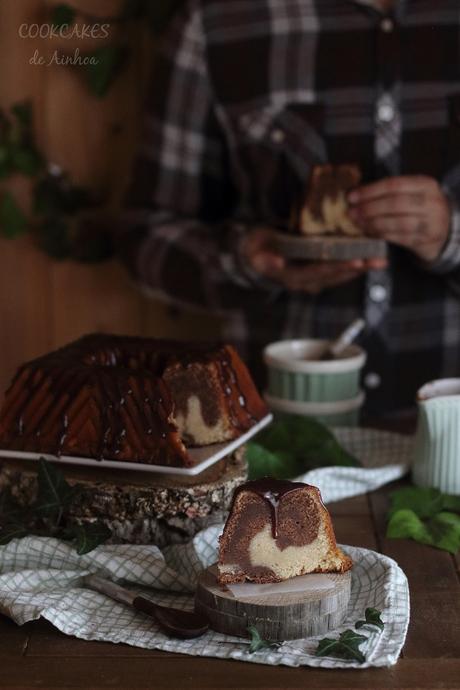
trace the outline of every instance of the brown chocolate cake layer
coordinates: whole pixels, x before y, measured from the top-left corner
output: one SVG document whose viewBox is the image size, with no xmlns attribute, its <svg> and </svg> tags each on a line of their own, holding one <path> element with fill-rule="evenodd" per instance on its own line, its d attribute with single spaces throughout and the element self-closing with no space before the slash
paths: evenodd
<svg viewBox="0 0 460 690">
<path fill-rule="evenodd" d="M 358 166 L 350 164 L 334 165 L 327 164 L 314 166 L 305 196 L 294 210 L 292 222 L 294 230 L 306 235 L 334 235 L 357 236 L 362 235 L 360 228 L 354 224 L 348 214 L 347 193 L 361 183 L 361 173 Z"/>
<path fill-rule="evenodd" d="M 120 460 L 172 466 L 182 466 L 192 464 L 186 447 L 224 442 L 238 437 L 267 414 L 267 407 L 260 397 L 245 366 L 233 348 L 227 345 L 213 345 L 96 334 L 85 337 L 63 348 L 23 365 L 18 371 L 7 393 L 0 415 L 0 447 L 13 450 Z"/>
<path fill-rule="evenodd" d="M 275 582 L 312 572 L 344 572 L 352 566 L 351 560 L 337 548 L 330 516 L 322 502 L 319 490 L 315 487 L 306 484 L 272 479 L 262 479 L 245 483 L 236 489 L 230 513 L 220 540 L 218 571 L 220 583 L 240 582 L 247 580 L 257 582 Z"/>
</svg>

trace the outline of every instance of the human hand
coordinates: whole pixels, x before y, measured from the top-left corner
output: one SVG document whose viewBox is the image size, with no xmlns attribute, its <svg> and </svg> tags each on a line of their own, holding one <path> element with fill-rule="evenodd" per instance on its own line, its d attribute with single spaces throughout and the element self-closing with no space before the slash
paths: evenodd
<svg viewBox="0 0 460 690">
<path fill-rule="evenodd" d="M 425 261 L 434 261 L 439 255 L 448 237 L 451 212 L 448 199 L 435 179 L 427 176 L 401 176 L 387 178 L 352 191 L 348 196 L 350 205 L 349 215 L 364 231 L 366 235 L 383 239 L 408 249 Z"/>
<path fill-rule="evenodd" d="M 243 259 L 251 269 L 259 274 L 276 282 L 290 291 L 299 291 L 314 295 L 328 289 L 350 281 L 371 269 L 380 269 L 386 267 L 386 259 L 377 259 L 342 261 L 322 261 L 315 263 L 294 263 L 285 259 L 274 247 L 273 232 L 267 228 L 259 227 L 250 231 L 243 239 L 240 245 L 240 252 Z"/>
</svg>

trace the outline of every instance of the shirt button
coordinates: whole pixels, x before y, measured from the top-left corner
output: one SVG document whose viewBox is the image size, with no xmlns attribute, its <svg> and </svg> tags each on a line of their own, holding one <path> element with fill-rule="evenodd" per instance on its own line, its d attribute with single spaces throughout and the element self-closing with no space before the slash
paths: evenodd
<svg viewBox="0 0 460 690">
<path fill-rule="evenodd" d="M 285 139 L 286 136 L 283 130 L 279 129 L 274 129 L 271 133 L 271 140 L 275 143 L 282 143 Z"/>
<path fill-rule="evenodd" d="M 378 106 L 377 113 L 378 120 L 382 122 L 391 122 L 394 117 L 395 113 L 394 107 L 388 103 L 383 103 Z"/>
<path fill-rule="evenodd" d="M 382 285 L 377 284 L 370 287 L 369 294 L 370 298 L 373 302 L 380 303 L 386 299 L 387 295 L 387 289 Z"/>
<path fill-rule="evenodd" d="M 388 17 L 387 17 L 383 19 L 382 20 L 380 24 L 380 29 L 385 33 L 390 33 L 393 31 L 394 27 L 394 23 L 392 19 Z"/>
<path fill-rule="evenodd" d="M 371 389 L 375 389 L 379 387 L 381 383 L 381 379 L 380 375 L 375 372 L 370 372 L 365 376 L 364 381 L 364 383 L 367 388 Z"/>
</svg>

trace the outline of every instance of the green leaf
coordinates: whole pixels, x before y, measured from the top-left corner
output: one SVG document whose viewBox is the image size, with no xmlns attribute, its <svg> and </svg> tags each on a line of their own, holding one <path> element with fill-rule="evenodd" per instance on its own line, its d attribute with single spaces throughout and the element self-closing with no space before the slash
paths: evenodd
<svg viewBox="0 0 460 690">
<path fill-rule="evenodd" d="M 326 656 L 350 660 L 356 660 L 363 664 L 365 657 L 359 648 L 368 638 L 355 632 L 354 630 L 348 629 L 340 634 L 339 639 L 323 638 L 319 643 L 315 653 L 318 656 Z"/>
<path fill-rule="evenodd" d="M 30 101 L 22 101 L 14 104 L 11 108 L 11 112 L 24 130 L 29 130 L 32 125 L 32 105 Z"/>
<path fill-rule="evenodd" d="M 339 445 L 332 432 L 320 423 L 313 419 L 294 416 L 275 420 L 266 430 L 259 433 L 254 441 L 250 442 L 247 447 L 250 478 L 257 478 L 263 476 L 275 476 L 279 478 L 292 478 L 314 468 L 336 465 L 347 466 L 359 466 L 359 462 Z"/>
<path fill-rule="evenodd" d="M 14 170 L 29 177 L 33 177 L 43 168 L 43 161 L 40 155 L 33 147 L 17 146 L 16 145 L 11 148 L 10 157 L 11 155 L 11 163 Z"/>
<path fill-rule="evenodd" d="M 51 16 L 51 24 L 58 29 L 59 29 L 65 26 L 69 26 L 73 24 L 76 16 L 76 12 L 74 8 L 66 4 L 59 4 L 52 9 Z"/>
<path fill-rule="evenodd" d="M 412 486 L 399 489 L 391 494 L 391 513 L 401 509 L 411 509 L 418 517 L 422 518 L 431 517 L 441 510 L 443 506 L 443 496 L 439 490 L 432 488 L 421 488 Z"/>
<path fill-rule="evenodd" d="M 460 512 L 460 496 L 458 496 L 443 494 L 443 504 L 442 508 L 447 511 Z"/>
<path fill-rule="evenodd" d="M 14 523 L 12 522 L 0 528 L 0 545 L 5 545 L 14 539 L 19 538 L 26 536 L 30 533 L 26 526 L 21 523 Z"/>
<path fill-rule="evenodd" d="M 275 454 L 256 442 L 252 442 L 247 445 L 246 455 L 249 471 L 249 479 L 254 479 L 265 476 L 275 477 L 279 479 L 295 477 L 297 473 L 297 465 L 291 453 L 284 451 L 277 451 Z"/>
<path fill-rule="evenodd" d="M 41 458 L 39 465 L 38 476 L 38 490 L 35 511 L 36 515 L 53 517 L 60 516 L 65 508 L 68 507 L 75 494 L 74 488 L 69 485 L 65 479 L 61 471 L 52 464 Z"/>
<path fill-rule="evenodd" d="M 267 648 L 276 648 L 280 646 L 279 643 L 267 641 L 262 638 L 261 637 L 256 627 L 252 625 L 247 628 L 250 635 L 251 641 L 249 648 L 249 653 L 254 653 Z"/>
<path fill-rule="evenodd" d="M 0 233 L 5 237 L 12 239 L 25 233 L 28 228 L 28 223 L 27 218 L 22 210 L 16 202 L 10 191 L 4 191 L 0 203 Z"/>
<path fill-rule="evenodd" d="M 98 546 L 106 542 L 112 535 L 111 530 L 105 525 L 101 523 L 93 523 L 89 524 L 73 525 L 69 530 L 73 534 L 75 547 L 78 554 L 83 555 L 88 553 L 95 549 Z"/>
<path fill-rule="evenodd" d="M 50 256 L 58 260 L 63 260 L 69 258 L 72 252 L 72 247 L 69 236 L 69 227 L 65 220 L 61 218 L 48 218 L 43 221 L 38 230 L 38 243 L 41 249 Z"/>
<path fill-rule="evenodd" d="M 394 538 L 411 538 L 421 543 L 439 548 L 455 554 L 460 550 L 460 516 L 454 513 L 447 512 L 440 512 L 429 520 L 424 522 L 416 515 L 414 511 L 407 509 L 402 509 L 393 513 L 390 518 L 387 528 L 387 537 Z"/>
<path fill-rule="evenodd" d="M 391 516 L 387 528 L 387 537 L 392 538 L 412 538 L 423 543 L 431 543 L 428 531 L 422 521 L 412 509 L 401 509 L 396 511 Z"/>
<path fill-rule="evenodd" d="M 0 494 L 0 523 L 4 525 L 10 522 L 14 522 L 23 514 L 23 510 L 13 498 L 9 491 L 4 490 Z"/>
<path fill-rule="evenodd" d="M 455 555 L 460 551 L 460 516 L 454 513 L 448 512 L 440 512 L 426 524 L 432 540 L 432 545 L 440 549 L 445 550 Z"/>
<path fill-rule="evenodd" d="M 378 627 L 382 632 L 384 628 L 384 624 L 381 618 L 381 612 L 374 608 L 368 607 L 365 611 L 365 620 L 360 620 L 356 622 L 355 627 L 357 630 L 365 625 L 372 625 Z"/>
<path fill-rule="evenodd" d="M 10 151 L 9 147 L 3 144 L 0 144 L 0 179 L 4 179 L 6 177 L 11 174 L 13 168 L 11 160 Z"/>
<path fill-rule="evenodd" d="M 79 225 L 78 231 L 72 240 L 73 247 L 72 254 L 72 258 L 76 261 L 84 263 L 97 263 L 108 259 L 113 256 L 115 249 L 112 235 L 108 232 L 92 228 L 92 232 L 89 232 L 89 228 L 84 227 L 83 223 Z"/>
<path fill-rule="evenodd" d="M 128 54 L 126 46 L 122 44 L 113 44 L 103 46 L 87 56 L 95 61 L 95 64 L 88 64 L 80 67 L 85 72 L 88 85 L 92 93 L 98 97 L 103 97 L 107 92 L 115 78 L 120 72 L 126 61 Z"/>
</svg>

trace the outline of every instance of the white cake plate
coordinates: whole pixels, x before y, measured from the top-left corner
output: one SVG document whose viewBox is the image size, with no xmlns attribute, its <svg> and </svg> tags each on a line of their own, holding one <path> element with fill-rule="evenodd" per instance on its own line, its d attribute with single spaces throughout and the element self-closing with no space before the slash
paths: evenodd
<svg viewBox="0 0 460 690">
<path fill-rule="evenodd" d="M 189 448 L 188 453 L 195 464 L 191 467 L 174 467 L 170 466 L 108 460 L 99 460 L 92 458 L 85 458 L 74 456 L 58 456 L 51 454 L 10 450 L 0 450 L 0 457 L 20 459 L 36 461 L 42 458 L 51 462 L 93 467 L 129 470 L 173 475 L 194 476 L 199 474 L 223 458 L 229 455 L 255 435 L 272 421 L 274 415 L 268 414 L 248 431 L 239 437 L 227 443 L 215 444 L 198 448 Z"/>
</svg>

